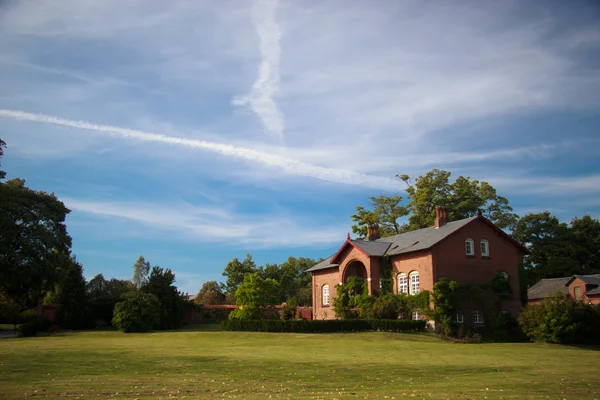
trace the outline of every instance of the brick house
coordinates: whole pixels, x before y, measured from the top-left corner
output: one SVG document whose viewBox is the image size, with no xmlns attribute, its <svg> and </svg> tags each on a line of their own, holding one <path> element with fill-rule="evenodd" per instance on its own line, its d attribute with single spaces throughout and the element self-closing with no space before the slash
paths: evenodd
<svg viewBox="0 0 600 400">
<path fill-rule="evenodd" d="M 593 275 L 574 275 L 570 277 L 547 279 L 543 279 L 528 289 L 528 304 L 539 304 L 544 299 L 552 296 L 558 292 L 573 300 L 582 301 L 589 304 L 600 304 L 600 273 Z"/>
<path fill-rule="evenodd" d="M 359 276 L 368 281 L 368 293 L 375 294 L 381 287 L 381 264 L 388 261 L 392 268 L 393 294 L 404 293 L 411 295 L 423 290 L 432 291 L 434 283 L 443 278 L 461 283 L 491 283 L 498 273 L 506 274 L 513 294 L 512 298 L 502 300 L 498 311 L 505 311 L 516 317 L 522 308 L 519 298 L 519 266 L 528 250 L 482 215 L 447 223 L 448 213 L 446 207 L 436 207 L 436 218 L 434 226 L 385 238 L 379 238 L 377 227 L 369 227 L 368 240 L 353 240 L 349 236 L 336 253 L 308 270 L 312 275 L 313 301 L 313 314 L 315 319 L 331 319 L 336 317 L 332 306 L 337 284 L 345 283 L 350 276 Z M 485 311 L 491 309 L 490 304 L 468 304 L 454 316 L 458 322 L 468 319 L 475 324 L 483 324 Z M 421 318 L 417 313 L 413 318 Z M 499 304 L 494 299 L 494 306 Z"/>
</svg>

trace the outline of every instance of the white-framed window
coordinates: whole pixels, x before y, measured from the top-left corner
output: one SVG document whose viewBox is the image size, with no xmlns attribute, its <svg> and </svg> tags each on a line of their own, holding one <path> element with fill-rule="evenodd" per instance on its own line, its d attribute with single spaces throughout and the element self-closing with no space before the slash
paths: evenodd
<svg viewBox="0 0 600 400">
<path fill-rule="evenodd" d="M 398 294 L 404 293 L 408 294 L 408 278 L 406 274 L 407 273 L 400 273 L 398 276 Z"/>
<path fill-rule="evenodd" d="M 483 322 L 483 317 L 482 313 L 478 310 L 474 310 L 476 311 L 473 311 L 473 323 L 476 324 L 482 324 Z"/>
<path fill-rule="evenodd" d="M 415 295 L 419 293 L 420 289 L 419 278 L 419 273 L 417 272 L 412 272 L 409 274 L 410 282 L 410 293 L 411 295 Z"/>
<path fill-rule="evenodd" d="M 323 285 L 322 290 L 322 305 L 329 305 L 329 285 Z"/>
<path fill-rule="evenodd" d="M 420 318 L 420 313 L 417 311 L 413 311 L 412 316 L 412 320 L 419 320 Z"/>
<path fill-rule="evenodd" d="M 489 241 L 484 239 L 480 241 L 480 246 L 481 256 L 484 257 L 489 257 Z"/>
<path fill-rule="evenodd" d="M 465 241 L 465 251 L 467 256 L 474 256 L 474 243 L 473 239 L 467 238 Z"/>
<path fill-rule="evenodd" d="M 456 316 L 456 322 L 459 323 L 464 323 L 464 316 L 462 311 L 457 311 Z"/>
</svg>

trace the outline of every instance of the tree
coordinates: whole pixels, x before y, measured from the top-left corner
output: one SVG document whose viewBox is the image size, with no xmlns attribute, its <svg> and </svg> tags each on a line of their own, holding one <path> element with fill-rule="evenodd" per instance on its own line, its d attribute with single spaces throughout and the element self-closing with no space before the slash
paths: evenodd
<svg viewBox="0 0 600 400">
<path fill-rule="evenodd" d="M 1 158 L 2 160 L 4 150 L 2 150 L 6 147 L 6 143 L 1 139 L 0 140 L 0 166 L 1 164 Z M 4 171 L 0 170 L 0 179 L 4 179 L 6 175 L 6 174 Z"/>
<path fill-rule="evenodd" d="M 518 217 L 513 211 L 506 198 L 498 195 L 495 188 L 488 183 L 472 180 L 468 177 L 459 176 L 454 182 L 450 183 L 451 172 L 434 169 L 424 175 L 417 177 L 413 182 L 407 174 L 395 175 L 407 185 L 406 193 L 409 200 L 407 207 L 410 213 L 408 225 L 405 230 L 410 231 L 428 227 L 433 225 L 435 221 L 435 206 L 444 206 L 448 208 L 450 221 L 467 218 L 475 215 L 480 211 L 489 219 L 501 228 L 513 229 Z"/>
<path fill-rule="evenodd" d="M 600 222 L 588 216 L 573 219 L 570 226 L 558 220 L 559 219 L 546 211 L 541 213 L 526 215 L 520 219 L 513 234 L 514 238 L 528 248 L 530 254 L 525 257 L 524 261 L 528 284 L 533 284 L 541 279 L 562 277 L 577 274 L 589 274 L 600 273 L 600 241 Z"/>
<path fill-rule="evenodd" d="M 112 323 L 118 329 L 125 333 L 134 332 L 146 332 L 151 330 L 158 326 L 160 322 L 160 310 L 161 306 L 159 300 L 153 294 L 136 291 L 128 294 L 124 300 L 115 305 L 114 316 Z"/>
<path fill-rule="evenodd" d="M 86 289 L 89 303 L 92 315 L 97 324 L 101 325 L 106 324 L 110 324 L 113 318 L 113 311 L 116 304 L 124 299 L 125 295 L 130 292 L 135 291 L 135 287 L 130 280 L 120 280 L 113 278 L 107 281 L 102 274 L 98 274 L 88 282 Z"/>
<path fill-rule="evenodd" d="M 243 262 L 240 262 L 237 257 L 230 261 L 225 268 L 222 274 L 223 276 L 227 277 L 225 285 L 225 291 L 228 293 L 234 293 L 244 280 L 246 275 L 252 273 L 257 272 L 257 268 L 252 258 L 251 254 L 247 254 Z"/>
<path fill-rule="evenodd" d="M 19 315 L 22 310 L 22 306 L 13 299 L 8 296 L 7 294 L 0 290 L 0 316 L 7 322 L 12 323 L 15 329 L 19 321 Z"/>
<path fill-rule="evenodd" d="M 76 258 L 74 257 L 63 258 L 61 263 L 58 267 L 60 271 L 60 277 L 53 290 L 46 294 L 45 302 L 48 304 L 56 304 L 60 305 L 57 317 L 57 323 L 63 327 L 73 329 L 79 329 L 89 327 L 92 321 L 88 302 L 88 298 L 86 288 L 86 281 L 83 275 L 83 268 L 81 264 L 77 262 Z"/>
<path fill-rule="evenodd" d="M 150 271 L 150 263 L 144 259 L 144 258 L 141 254 L 136 261 L 133 268 L 134 270 L 132 281 L 136 288 L 140 289 L 147 282 L 147 278 Z"/>
<path fill-rule="evenodd" d="M 281 289 L 279 296 L 279 303 L 285 302 L 288 297 L 295 297 L 299 305 L 312 305 L 312 276 L 304 271 L 313 266 L 318 262 L 313 259 L 302 257 L 296 258 L 290 256 L 286 261 L 279 265 L 275 264 L 267 264 L 257 269 L 259 274 L 264 279 L 272 279 L 279 282 Z"/>
<path fill-rule="evenodd" d="M 281 288 L 278 282 L 272 279 L 263 279 L 257 272 L 246 275 L 243 282 L 238 288 L 235 293 L 237 309 L 230 314 L 230 319 L 262 319 L 273 315 L 268 315 L 266 311 L 269 305 L 274 305 L 280 303 L 279 297 Z"/>
<path fill-rule="evenodd" d="M 372 210 L 368 210 L 361 206 L 356 207 L 356 213 L 351 216 L 352 219 L 356 224 L 352 226 L 352 232 L 362 238 L 366 238 L 368 234 L 367 230 L 370 225 L 379 225 L 380 231 L 380 236 L 385 237 L 402 233 L 402 227 L 398 221 L 399 218 L 406 216 L 409 212 L 408 208 L 401 204 L 403 197 L 399 195 L 389 197 L 382 195 L 376 196 L 370 196 Z"/>
<path fill-rule="evenodd" d="M 31 303 L 35 303 L 43 291 L 57 280 L 56 258 L 68 255 L 71 244 L 71 239 L 66 230 L 65 219 L 70 210 L 52 194 L 27 188 L 23 179 L 13 179 L 0 184 L 0 243 L 0 287 L 12 298 Z"/>
<path fill-rule="evenodd" d="M 161 329 L 170 329 L 177 328 L 181 325 L 183 309 L 185 301 L 184 295 L 178 291 L 174 285 L 175 279 L 175 274 L 169 269 L 164 269 L 154 265 L 147 282 L 142 288 L 143 292 L 152 294 L 158 299 L 160 304 L 159 321 L 158 327 Z"/>
<path fill-rule="evenodd" d="M 221 286 L 215 281 L 209 281 L 204 283 L 197 295 L 195 299 L 195 303 L 205 305 L 212 305 L 223 304 L 226 296 L 222 293 Z"/>
</svg>

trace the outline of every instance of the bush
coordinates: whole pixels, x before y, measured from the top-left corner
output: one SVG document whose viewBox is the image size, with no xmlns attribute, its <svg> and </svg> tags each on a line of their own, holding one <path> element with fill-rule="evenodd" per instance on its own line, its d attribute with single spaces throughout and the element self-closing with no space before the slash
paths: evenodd
<svg viewBox="0 0 600 400">
<path fill-rule="evenodd" d="M 600 339 L 600 311 L 592 306 L 572 301 L 560 294 L 558 294 L 550 298 L 544 299 L 540 305 L 530 305 L 525 307 L 518 320 L 525 334 L 533 341 L 555 343 L 598 343 Z"/>
<path fill-rule="evenodd" d="M 24 323 L 17 326 L 17 331 L 19 336 L 24 337 L 35 336 L 38 332 L 46 330 L 50 326 L 50 322 L 46 317 L 35 316 L 34 318 L 29 320 L 29 321 Z"/>
<path fill-rule="evenodd" d="M 295 297 L 289 297 L 286 301 L 282 306 L 282 313 L 281 315 L 283 320 L 289 320 L 296 319 L 296 317 L 297 301 Z"/>
<path fill-rule="evenodd" d="M 371 313 L 370 317 L 377 319 L 390 320 L 397 319 L 400 312 L 400 306 L 398 297 L 391 294 L 384 294 L 375 300 L 373 304 L 371 309 Z"/>
<path fill-rule="evenodd" d="M 139 292 L 135 292 L 126 296 L 125 300 L 116 304 L 114 311 L 114 315 L 112 323 L 115 327 L 125 333 L 136 332 L 147 332 L 157 327 L 160 322 L 160 313 L 161 305 L 156 296 L 148 293 Z"/>
<path fill-rule="evenodd" d="M 351 332 L 368 331 L 409 332 L 424 331 L 426 322 L 424 321 L 396 320 L 233 320 L 222 321 L 222 330 L 228 331 L 280 332 L 315 333 Z"/>
</svg>

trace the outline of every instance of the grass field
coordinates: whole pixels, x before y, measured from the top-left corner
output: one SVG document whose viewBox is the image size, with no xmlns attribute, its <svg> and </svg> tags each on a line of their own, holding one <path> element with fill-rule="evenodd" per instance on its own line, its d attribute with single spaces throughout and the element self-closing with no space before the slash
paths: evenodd
<svg viewBox="0 0 600 400">
<path fill-rule="evenodd" d="M 600 369 L 597 364 L 600 354 L 597 350 L 553 345 L 529 344 L 453 344 L 424 335 L 373 333 L 323 334 L 285 334 L 202 331 L 161 332 L 148 334 L 129 334 L 90 331 L 32 338 L 0 340 L 0 399 L 39 398 L 108 398 L 131 399 L 236 398 L 240 399 L 301 398 L 339 399 L 343 398 L 508 399 L 600 399 Z"/>
</svg>

